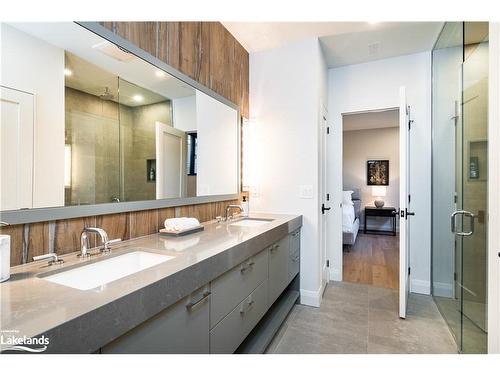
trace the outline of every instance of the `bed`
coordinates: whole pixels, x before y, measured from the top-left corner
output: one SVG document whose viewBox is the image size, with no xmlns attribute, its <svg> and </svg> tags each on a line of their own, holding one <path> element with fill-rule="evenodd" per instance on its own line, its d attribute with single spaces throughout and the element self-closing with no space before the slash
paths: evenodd
<svg viewBox="0 0 500 375">
<path fill-rule="evenodd" d="M 354 245 L 359 230 L 360 222 L 360 208 L 361 210 L 360 189 L 344 188 L 344 192 L 352 191 L 351 197 L 350 201 L 348 198 L 349 194 L 345 192 L 342 207 L 342 219 L 343 241 L 343 245 L 351 246 Z"/>
</svg>

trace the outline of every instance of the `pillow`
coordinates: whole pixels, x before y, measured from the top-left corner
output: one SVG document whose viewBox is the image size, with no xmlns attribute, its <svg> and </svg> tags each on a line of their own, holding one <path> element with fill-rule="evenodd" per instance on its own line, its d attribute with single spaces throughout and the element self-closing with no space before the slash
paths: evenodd
<svg viewBox="0 0 500 375">
<path fill-rule="evenodd" d="M 344 205 L 353 205 L 352 199 L 352 195 L 353 191 L 349 190 L 350 191 L 343 191 L 343 195 L 342 202 Z"/>
</svg>

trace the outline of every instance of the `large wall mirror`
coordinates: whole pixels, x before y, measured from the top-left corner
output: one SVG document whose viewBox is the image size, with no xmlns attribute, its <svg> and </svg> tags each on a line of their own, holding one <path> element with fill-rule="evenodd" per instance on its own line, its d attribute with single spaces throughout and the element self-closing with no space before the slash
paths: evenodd
<svg viewBox="0 0 500 375">
<path fill-rule="evenodd" d="M 143 202 L 170 199 L 178 203 L 186 198 L 236 195 L 239 189 L 239 123 L 238 112 L 235 106 L 186 80 L 181 80 L 160 67 L 151 63 L 76 23 L 1 23 L 1 187 L 0 210 L 5 215 L 17 210 L 59 207 L 75 207 L 103 205 L 126 208 L 124 202 Z"/>
</svg>

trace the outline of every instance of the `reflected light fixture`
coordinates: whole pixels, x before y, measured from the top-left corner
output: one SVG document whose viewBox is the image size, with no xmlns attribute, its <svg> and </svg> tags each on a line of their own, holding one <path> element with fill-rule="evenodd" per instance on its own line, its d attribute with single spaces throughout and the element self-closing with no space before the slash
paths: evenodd
<svg viewBox="0 0 500 375">
<path fill-rule="evenodd" d="M 72 160 L 72 148 L 71 144 L 65 144 L 64 149 L 64 184 L 65 188 L 70 188 L 71 186 L 71 182 Z"/>
<path fill-rule="evenodd" d="M 132 99 L 136 102 L 142 102 L 143 100 L 143 96 L 138 94 L 134 95 L 133 95 Z"/>
<path fill-rule="evenodd" d="M 64 75 L 67 76 L 72 76 L 73 73 L 72 70 L 71 70 L 67 68 L 65 68 L 64 71 Z"/>
</svg>

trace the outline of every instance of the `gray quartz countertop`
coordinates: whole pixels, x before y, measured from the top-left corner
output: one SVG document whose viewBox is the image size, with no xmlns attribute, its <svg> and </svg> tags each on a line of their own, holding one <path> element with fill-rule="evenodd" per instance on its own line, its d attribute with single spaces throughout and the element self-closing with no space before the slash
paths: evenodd
<svg viewBox="0 0 500 375">
<path fill-rule="evenodd" d="M 89 259 L 81 259 L 74 253 L 63 256 L 64 264 L 48 267 L 45 260 L 11 268 L 11 279 L 0 284 L 1 310 L 0 330 L 14 332 L 16 336 L 34 337 L 44 335 L 51 339 L 47 352 L 65 352 L 69 353 L 92 352 L 118 337 L 204 285 L 281 238 L 302 226 L 302 215 L 254 214 L 249 217 L 273 219 L 257 227 L 244 227 L 231 225 L 234 221 L 227 223 L 206 222 L 204 231 L 177 238 L 167 237 L 156 234 L 122 242 L 116 245 L 110 254 L 98 255 Z M 44 279 L 48 275 L 137 250 L 169 255 L 175 258 L 91 290 L 80 290 L 57 284 Z"/>
</svg>

